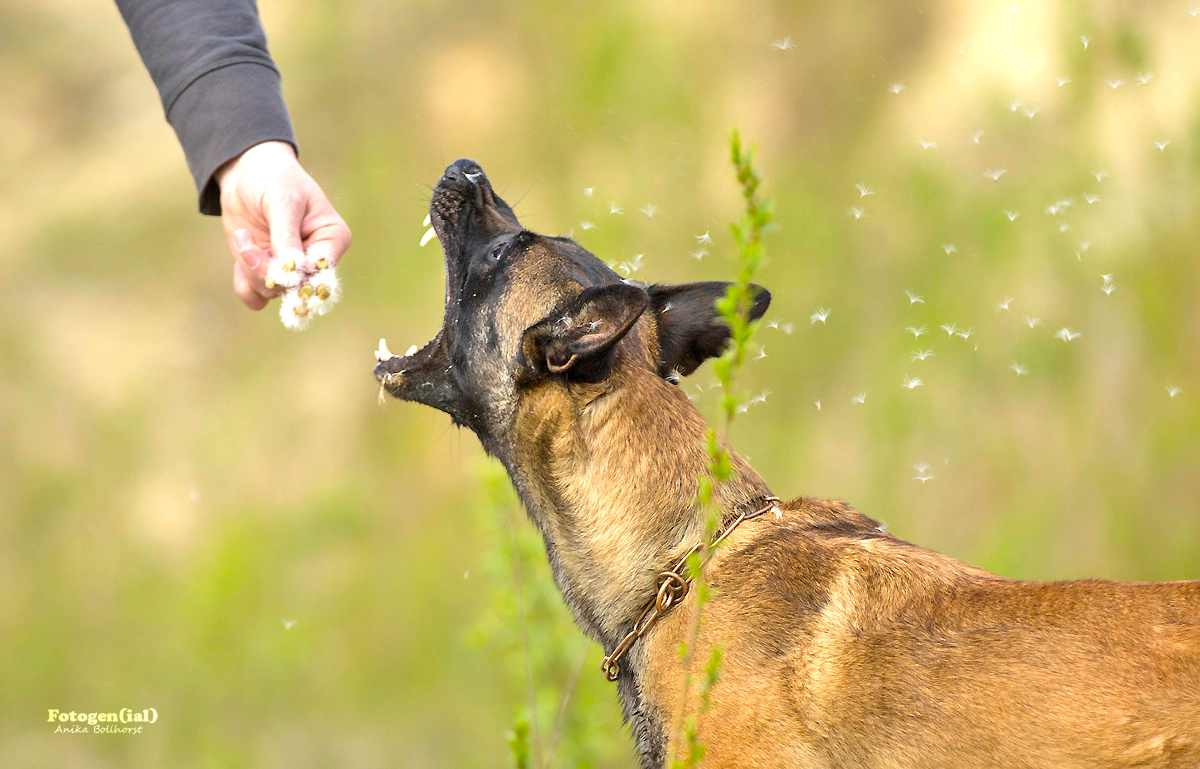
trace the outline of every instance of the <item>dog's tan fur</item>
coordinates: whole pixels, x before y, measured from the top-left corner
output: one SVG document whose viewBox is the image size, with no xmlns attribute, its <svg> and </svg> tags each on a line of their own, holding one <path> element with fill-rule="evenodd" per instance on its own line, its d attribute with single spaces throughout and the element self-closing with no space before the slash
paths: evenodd
<svg viewBox="0 0 1200 769">
<path fill-rule="evenodd" d="M 783 518 L 763 517 L 740 526 L 707 569 L 717 597 L 706 607 L 699 658 L 716 642 L 727 650 L 711 708 L 700 717 L 699 732 L 711 766 L 1078 767 L 1119 766 L 1194 767 L 1200 764 L 1200 582 L 1141 584 L 1094 581 L 1039 583 L 1008 580 L 897 539 L 842 502 L 800 499 L 782 505 Z M 574 388 L 551 383 L 523 399 L 516 427 L 523 476 L 546 510 L 571 512 L 539 521 L 583 610 L 595 615 L 604 633 L 619 636 L 629 628 L 653 586 L 654 575 L 700 539 L 703 517 L 693 503 L 696 479 L 707 465 L 701 442 L 707 426 L 682 393 L 644 365 L 652 350 L 627 359 L 605 383 Z M 677 723 L 683 671 L 677 648 L 688 632 L 695 595 L 655 625 L 631 655 L 644 705 L 662 725 Z M 761 478 L 739 459 L 739 479 L 720 491 L 727 521 L 769 492 Z M 630 347 L 654 336 L 645 332 L 625 343 Z M 686 708 L 695 713 L 697 693 L 693 691 Z"/>
<path fill-rule="evenodd" d="M 1200 582 L 1124 583 L 1093 581 L 1038 583 L 1006 579 L 897 539 L 844 503 L 803 498 L 781 504 L 782 518 L 766 515 L 740 525 L 706 568 L 716 596 L 705 608 L 697 659 L 718 643 L 726 650 L 711 708 L 698 716 L 699 735 L 712 767 L 1200 767 Z M 430 402 L 471 426 L 503 462 L 544 538 L 556 581 L 580 625 L 610 651 L 655 593 L 655 577 L 703 537 L 703 512 L 695 502 L 698 477 L 706 471 L 705 422 L 680 390 L 661 376 L 663 311 L 643 313 L 612 348 L 606 374 L 583 381 L 528 369 L 531 325 L 581 289 L 577 268 L 563 268 L 573 248 L 542 239 L 512 262 L 503 293 L 493 300 L 498 362 L 513 360 L 525 373 L 471 391 L 470 407 L 447 406 L 444 381 L 425 397 L 404 365 L 432 370 L 456 359 L 439 348 L 404 364 L 380 364 L 389 389 L 399 397 Z M 695 606 L 694 591 L 634 645 L 625 660 L 618 685 L 645 767 L 661 766 L 681 712 L 697 713 L 697 690 L 680 697 L 684 672 L 677 648 L 687 636 Z M 735 479 L 719 487 L 716 497 L 726 522 L 755 507 L 771 492 L 755 470 L 734 454 Z M 446 194 L 433 208 L 447 211 L 440 236 L 465 203 Z M 476 205 L 503 206 L 485 185 Z"/>
</svg>

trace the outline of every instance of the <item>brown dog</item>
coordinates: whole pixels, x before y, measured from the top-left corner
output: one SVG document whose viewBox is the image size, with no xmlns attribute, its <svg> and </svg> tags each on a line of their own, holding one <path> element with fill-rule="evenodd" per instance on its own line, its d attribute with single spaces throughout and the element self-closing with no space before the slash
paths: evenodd
<svg viewBox="0 0 1200 769">
<path fill-rule="evenodd" d="M 1200 767 L 1200 583 L 1025 582 L 1005 579 L 902 541 L 843 503 L 801 498 L 738 526 L 705 570 L 716 596 L 706 607 L 698 659 L 715 643 L 726 648 L 722 676 L 698 725 L 709 767 Z M 725 285 L 632 286 L 575 242 L 525 231 L 475 162 L 461 159 L 447 169 L 432 196 L 431 217 L 447 261 L 447 298 L 443 329 L 422 349 L 404 358 L 383 355 L 375 373 L 392 396 L 436 407 L 476 433 L 487 451 L 502 461 L 545 542 L 554 578 L 579 625 L 611 653 L 656 594 L 656 579 L 703 537 L 703 513 L 696 504 L 697 480 L 707 467 L 704 421 L 673 381 L 722 351 L 729 334 L 712 307 Z M 689 630 L 693 593 L 651 625 L 620 662 L 618 689 L 645 768 L 662 766 L 681 706 L 695 713 L 698 694 L 680 698 L 684 670 L 676 650 Z M 771 492 L 755 471 L 735 455 L 736 478 L 717 492 L 725 523 L 761 507 Z M 759 289 L 752 315 L 762 316 L 770 297 Z"/>
</svg>

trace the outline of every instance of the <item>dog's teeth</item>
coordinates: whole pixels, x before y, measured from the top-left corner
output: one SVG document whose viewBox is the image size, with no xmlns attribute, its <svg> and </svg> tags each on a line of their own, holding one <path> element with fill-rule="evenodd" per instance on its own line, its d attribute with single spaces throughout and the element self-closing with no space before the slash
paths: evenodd
<svg viewBox="0 0 1200 769">
<path fill-rule="evenodd" d="M 388 350 L 385 338 L 381 338 L 376 352 L 377 360 L 381 362 L 389 359 L 395 356 Z"/>
<path fill-rule="evenodd" d="M 429 227 L 431 224 L 431 214 L 427 213 L 423 221 L 422 226 L 425 227 Z"/>
<path fill-rule="evenodd" d="M 420 242 L 420 246 L 425 246 L 428 242 L 436 237 L 436 232 L 431 226 L 425 233 L 422 238 Z"/>
<path fill-rule="evenodd" d="M 418 346 L 414 344 L 414 345 L 410 346 L 406 352 L 404 357 L 410 357 L 418 351 Z"/>
</svg>

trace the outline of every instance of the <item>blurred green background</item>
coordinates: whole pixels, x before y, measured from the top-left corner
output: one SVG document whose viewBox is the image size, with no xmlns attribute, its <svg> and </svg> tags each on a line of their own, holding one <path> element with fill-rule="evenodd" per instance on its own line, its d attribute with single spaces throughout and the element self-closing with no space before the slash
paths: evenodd
<svg viewBox="0 0 1200 769">
<path fill-rule="evenodd" d="M 0 0 L 0 270 L 0 767 L 492 767 L 508 761 L 505 733 L 527 704 L 531 677 L 543 745 L 576 669 L 555 765 L 631 767 L 633 755 L 596 648 L 572 628 L 548 580 L 538 538 L 475 438 L 428 408 L 376 400 L 372 351 L 380 335 L 397 351 L 430 338 L 440 323 L 443 271 L 436 244 L 418 249 L 430 186 L 456 157 L 476 157 L 532 230 L 569 234 L 613 264 L 645 254 L 635 278 L 674 282 L 730 276 L 728 222 L 740 213 L 725 140 L 733 125 L 755 144 L 780 225 L 759 278 L 774 294 L 763 352 L 741 379 L 748 394 L 771 393 L 735 422 L 732 440 L 781 496 L 839 496 L 913 541 L 1014 578 L 1200 578 L 1200 18 L 1182 4 L 1068 1 L 1059 3 L 543 2 L 262 1 L 261 8 L 307 165 L 356 233 L 341 270 L 346 296 L 336 311 L 299 335 L 236 302 L 220 221 L 198 216 L 183 158 L 116 10 L 109 2 Z M 156 707 L 161 719 L 138 737 L 54 734 L 46 709 L 104 711 Z M 705 368 L 684 384 L 710 418 L 717 403 Z M 938 329 L 949 323 L 972 330 L 968 339 Z M 1067 343 L 1053 336 L 1062 327 L 1083 335 Z"/>
</svg>

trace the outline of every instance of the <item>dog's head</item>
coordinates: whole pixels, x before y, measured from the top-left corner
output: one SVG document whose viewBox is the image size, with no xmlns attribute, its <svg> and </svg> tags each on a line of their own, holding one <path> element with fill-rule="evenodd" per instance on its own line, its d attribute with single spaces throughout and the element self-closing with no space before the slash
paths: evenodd
<svg viewBox="0 0 1200 769">
<path fill-rule="evenodd" d="M 598 258 L 568 238 L 539 235 L 522 227 L 509 205 L 496 194 L 482 169 L 473 160 L 461 159 L 449 166 L 433 191 L 430 218 L 444 252 L 447 280 L 444 326 L 430 342 L 410 355 L 385 358 L 375 367 L 375 375 L 392 396 L 436 407 L 475 432 L 489 451 L 497 450 L 524 395 L 546 386 L 593 392 L 625 368 L 637 367 L 671 380 L 691 373 L 708 358 L 722 353 L 730 333 L 714 306 L 728 286 L 719 282 L 646 286 L 625 281 Z M 751 316 L 758 319 L 765 311 L 771 296 L 757 286 Z"/>
</svg>

